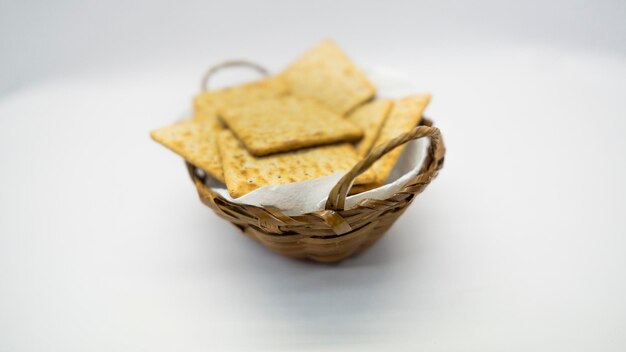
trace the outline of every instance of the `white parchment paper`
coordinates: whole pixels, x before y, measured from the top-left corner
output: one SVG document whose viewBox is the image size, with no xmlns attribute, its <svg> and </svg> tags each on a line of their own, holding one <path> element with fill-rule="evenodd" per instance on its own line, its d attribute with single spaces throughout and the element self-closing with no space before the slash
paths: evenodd
<svg viewBox="0 0 626 352">
<path fill-rule="evenodd" d="M 261 187 L 241 197 L 233 199 L 223 184 L 207 176 L 206 185 L 218 193 L 227 200 L 236 203 L 264 206 L 273 206 L 279 208 L 287 215 L 298 215 L 322 209 L 330 191 L 345 173 L 336 173 L 331 175 L 310 180 L 281 185 Z M 347 197 L 346 202 L 346 210 L 352 207 L 365 198 L 385 199 L 401 189 L 408 180 L 419 172 L 426 156 L 429 140 L 424 138 L 406 143 L 406 147 L 391 173 L 385 185 L 372 190 Z M 365 71 L 378 90 L 378 97 L 397 98 L 422 92 L 393 72 L 379 69 Z"/>
</svg>

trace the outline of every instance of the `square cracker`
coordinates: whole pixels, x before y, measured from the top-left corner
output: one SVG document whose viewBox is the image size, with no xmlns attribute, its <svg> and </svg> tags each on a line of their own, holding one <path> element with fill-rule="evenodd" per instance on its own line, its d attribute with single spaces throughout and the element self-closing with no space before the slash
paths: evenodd
<svg viewBox="0 0 626 352">
<path fill-rule="evenodd" d="M 307 180 L 332 174 L 338 172 L 347 172 L 360 160 L 353 146 L 348 143 L 330 145 L 262 157 L 256 157 L 249 153 L 230 130 L 222 130 L 218 137 L 220 155 L 222 159 L 226 186 L 231 196 L 237 198 L 263 186 L 283 184 Z M 356 183 L 369 183 L 376 179 L 373 172 L 368 171 L 358 177 Z"/>
<path fill-rule="evenodd" d="M 381 100 L 376 100 L 365 104 L 359 107 L 347 116 L 348 119 L 360 127 L 364 132 L 364 137 L 356 145 L 357 153 L 362 157 L 366 156 L 372 147 L 376 140 L 392 106 L 392 100 L 386 99 Z"/>
<path fill-rule="evenodd" d="M 356 67 L 335 43 L 330 40 L 325 40 L 305 53 L 284 71 L 283 75 L 291 93 L 297 96 L 312 98 L 336 112 L 343 115 L 350 111 L 359 104 L 372 98 L 375 94 L 375 88 L 360 69 Z"/>
<path fill-rule="evenodd" d="M 224 182 L 221 159 L 217 147 L 217 135 L 221 128 L 216 118 L 211 119 L 208 114 L 201 119 L 192 119 L 181 121 L 169 126 L 158 129 L 151 132 L 151 137 L 156 141 L 183 157 L 187 161 L 205 171 L 219 181 Z"/>
<path fill-rule="evenodd" d="M 281 96 L 287 94 L 287 85 L 281 76 L 272 76 L 264 79 L 240 85 L 213 91 L 204 91 L 194 98 L 194 112 L 200 113 L 199 117 L 217 114 L 220 109 L 246 104 L 252 100 L 269 98 Z"/>
<path fill-rule="evenodd" d="M 245 105 L 227 107 L 220 111 L 220 117 L 243 143 L 252 154 L 260 156 L 318 145 L 357 140 L 362 137 L 363 131 L 356 125 L 312 100 L 289 96 L 276 98 L 251 101 Z"/>
<path fill-rule="evenodd" d="M 420 94 L 396 100 L 385 122 L 375 143 L 375 146 L 385 143 L 403 133 L 408 132 L 414 128 L 420 121 L 424 110 L 430 101 L 431 94 Z M 370 169 L 374 170 L 376 177 L 376 182 L 380 185 L 384 184 L 399 157 L 404 149 L 405 145 L 402 145 L 389 152 L 372 165 Z"/>
</svg>

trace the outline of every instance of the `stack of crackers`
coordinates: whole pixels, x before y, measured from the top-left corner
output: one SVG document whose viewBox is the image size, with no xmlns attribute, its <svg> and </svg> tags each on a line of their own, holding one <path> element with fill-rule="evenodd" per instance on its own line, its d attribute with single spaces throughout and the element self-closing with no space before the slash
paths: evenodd
<svg viewBox="0 0 626 352">
<path fill-rule="evenodd" d="M 374 147 L 410 130 L 418 124 L 430 99 L 430 94 L 418 94 L 398 99 L 375 99 L 377 89 L 334 42 L 328 40 L 320 43 L 305 53 L 282 72 L 258 81 L 220 90 L 203 92 L 194 98 L 194 117 L 153 131 L 152 138 L 181 156 L 187 161 L 223 183 L 232 197 L 237 198 L 260 187 L 302 181 L 338 173 L 346 173 Z M 401 146 L 386 154 L 367 171 L 356 178 L 351 193 L 363 192 L 384 184 L 403 150 Z"/>
</svg>

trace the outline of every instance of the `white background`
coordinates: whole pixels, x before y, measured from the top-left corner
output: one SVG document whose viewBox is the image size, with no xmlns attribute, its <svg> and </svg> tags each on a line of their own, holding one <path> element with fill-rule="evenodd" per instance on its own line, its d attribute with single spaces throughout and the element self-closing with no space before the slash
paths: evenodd
<svg viewBox="0 0 626 352">
<path fill-rule="evenodd" d="M 624 351 L 626 347 L 626 157 L 626 112 L 626 5 L 623 1 L 409 2 L 279 1 L 222 3 L 147 1 L 0 1 L 0 351 L 104 351 L 309 350 L 544 351 Z M 443 172 L 377 245 L 367 252 L 333 267 L 281 258 L 244 237 L 199 202 L 180 159 L 148 139 L 149 130 L 173 121 L 189 104 L 203 70 L 212 63 L 229 58 L 251 58 L 276 71 L 321 38 L 334 37 L 360 65 L 391 68 L 435 96 L 428 112 L 444 133 L 448 151 Z"/>
</svg>

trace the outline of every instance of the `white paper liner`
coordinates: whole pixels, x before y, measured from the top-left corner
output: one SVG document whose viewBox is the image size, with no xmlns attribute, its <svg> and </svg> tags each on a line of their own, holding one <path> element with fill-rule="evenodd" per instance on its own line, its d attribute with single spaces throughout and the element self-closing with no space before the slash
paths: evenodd
<svg viewBox="0 0 626 352">
<path fill-rule="evenodd" d="M 224 184 L 208 176 L 205 183 L 209 187 L 230 202 L 260 206 L 272 206 L 277 208 L 287 215 L 298 215 L 323 209 L 329 193 L 344 174 L 336 173 L 331 175 L 310 180 L 280 185 L 261 187 L 241 197 L 234 199 L 230 196 Z M 354 206 L 360 201 L 367 198 L 374 199 L 386 199 L 401 189 L 410 178 L 418 174 L 424 162 L 429 144 L 429 139 L 424 138 L 408 142 L 405 149 L 393 169 L 385 185 L 372 190 L 347 197 L 345 208 L 348 209 Z M 392 98 L 399 98 L 420 92 L 415 87 L 400 76 L 388 70 L 377 69 L 375 70 L 365 70 L 367 75 L 377 88 L 379 97 Z"/>
</svg>

